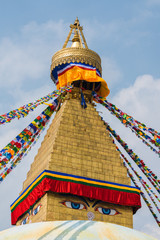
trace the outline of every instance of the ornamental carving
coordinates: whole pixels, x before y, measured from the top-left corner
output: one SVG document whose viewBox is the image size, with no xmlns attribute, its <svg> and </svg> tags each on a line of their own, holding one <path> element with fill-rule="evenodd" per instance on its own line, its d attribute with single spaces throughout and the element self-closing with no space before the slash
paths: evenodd
<svg viewBox="0 0 160 240">
<path fill-rule="evenodd" d="M 63 64 L 73 62 L 78 62 L 85 63 L 91 65 L 100 71 L 100 73 L 102 73 L 101 62 L 101 60 L 98 54 L 95 52 L 89 49 L 81 48 L 64 48 L 54 54 L 52 58 L 51 71 L 57 66 Z"/>
</svg>

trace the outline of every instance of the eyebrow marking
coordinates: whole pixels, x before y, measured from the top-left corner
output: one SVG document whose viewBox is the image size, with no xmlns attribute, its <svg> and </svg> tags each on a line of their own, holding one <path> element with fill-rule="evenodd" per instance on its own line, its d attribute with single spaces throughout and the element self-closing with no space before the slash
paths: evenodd
<svg viewBox="0 0 160 240">
<path fill-rule="evenodd" d="M 89 203 L 82 197 L 80 196 L 75 196 L 87 204 L 88 207 L 90 207 Z"/>
<path fill-rule="evenodd" d="M 70 197 L 68 196 L 78 198 L 81 200 L 85 203 L 86 203 L 87 206 L 90 207 L 89 203 L 81 196 L 79 196 L 71 194 L 59 194 L 67 197 Z"/>
<path fill-rule="evenodd" d="M 98 200 L 96 201 L 95 202 L 92 206 L 92 208 L 97 204 L 103 201 Z"/>
</svg>

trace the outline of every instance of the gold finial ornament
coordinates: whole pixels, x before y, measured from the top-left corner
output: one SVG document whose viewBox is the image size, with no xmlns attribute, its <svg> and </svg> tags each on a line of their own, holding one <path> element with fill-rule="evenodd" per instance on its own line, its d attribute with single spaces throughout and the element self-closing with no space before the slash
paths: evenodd
<svg viewBox="0 0 160 240">
<path fill-rule="evenodd" d="M 76 47 L 76 48 L 80 48 L 81 47 L 81 43 L 78 32 L 76 29 L 74 36 L 72 40 L 72 43 L 71 48 Z M 82 45 L 82 47 L 83 47 L 83 46 Z"/>
<path fill-rule="evenodd" d="M 77 17 L 74 23 L 70 25 L 70 31 L 67 37 L 62 49 L 55 53 L 52 58 L 51 71 L 51 78 L 56 85 L 58 89 L 72 83 L 78 87 L 83 87 L 78 81 L 92 83 L 90 84 L 86 84 L 85 89 L 93 90 L 93 85 L 95 85 L 94 89 L 100 96 L 104 97 L 108 96 L 110 91 L 105 80 L 100 76 L 102 75 L 101 60 L 98 54 L 88 48 L 86 40 L 83 33 L 83 28 L 80 24 Z M 69 41 L 73 41 L 71 47 L 68 46 Z M 75 35 L 70 40 L 72 32 Z"/>
<path fill-rule="evenodd" d="M 75 26 L 80 26 L 80 24 L 77 16 L 76 19 L 74 23 Z"/>
<path fill-rule="evenodd" d="M 73 62 L 81 63 L 85 63 L 91 65 L 97 69 L 101 73 L 102 73 L 101 62 L 101 60 L 98 54 L 95 52 L 89 49 L 88 48 L 87 43 L 84 36 L 83 32 L 83 28 L 82 25 L 81 27 L 78 19 L 77 17 L 74 23 L 70 25 L 70 31 L 64 44 L 62 49 L 55 53 L 52 58 L 51 69 L 51 77 L 54 82 L 55 82 L 54 78 L 52 74 L 53 69 L 58 66 L 62 64 Z M 71 47 L 67 47 L 68 43 L 70 40 L 71 35 L 74 30 L 74 36 L 72 40 L 72 45 Z"/>
</svg>

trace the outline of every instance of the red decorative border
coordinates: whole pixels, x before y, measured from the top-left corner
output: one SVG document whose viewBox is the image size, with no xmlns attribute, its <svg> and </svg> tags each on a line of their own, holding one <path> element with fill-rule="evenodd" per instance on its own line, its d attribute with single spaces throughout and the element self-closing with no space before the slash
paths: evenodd
<svg viewBox="0 0 160 240">
<path fill-rule="evenodd" d="M 138 210 L 137 209 L 141 207 L 140 196 L 139 194 L 109 189 L 97 187 L 85 185 L 73 182 L 66 181 L 60 180 L 56 180 L 48 178 L 44 178 L 30 193 L 23 201 L 18 204 L 11 214 L 11 221 L 14 226 L 18 220 L 18 218 L 33 206 L 37 200 L 41 198 L 46 192 L 50 191 L 58 193 L 68 193 L 80 196 L 88 197 L 89 198 L 96 199 L 115 204 L 123 205 L 128 206 L 132 206 L 136 212 Z"/>
</svg>

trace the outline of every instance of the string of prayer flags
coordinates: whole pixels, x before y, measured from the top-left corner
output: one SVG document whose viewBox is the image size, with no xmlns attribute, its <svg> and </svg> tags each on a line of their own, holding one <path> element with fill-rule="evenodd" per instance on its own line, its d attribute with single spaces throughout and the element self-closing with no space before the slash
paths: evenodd
<svg viewBox="0 0 160 240">
<path fill-rule="evenodd" d="M 141 136 L 136 133 L 138 132 L 135 132 L 132 128 L 131 131 L 135 133 L 138 138 L 142 140 L 142 142 L 146 145 L 154 152 L 159 155 L 160 158 L 160 151 L 159 151 L 154 148 Z"/>
<path fill-rule="evenodd" d="M 98 95 L 97 93 L 93 92 L 93 94 L 94 98 L 98 98 L 96 100 L 100 101 L 105 105 L 107 104 L 110 110 L 112 111 L 116 110 L 115 111 L 121 115 L 121 117 L 124 121 L 125 124 L 126 122 L 130 121 L 135 124 L 144 131 L 147 131 L 153 135 L 151 136 L 160 136 L 160 133 L 153 129 L 154 128 L 149 128 L 143 123 L 141 123 L 133 118 L 133 117 L 125 113 L 121 110 L 118 108 L 113 104 L 109 102 L 104 98 Z"/>
<path fill-rule="evenodd" d="M 55 97 L 57 97 L 61 95 L 63 93 L 71 90 L 72 86 L 66 86 L 68 87 L 63 87 L 58 90 L 56 90 L 49 94 L 33 102 L 27 104 L 17 109 L 11 111 L 2 115 L 0 115 L 0 125 L 3 124 L 11 122 L 12 120 L 16 118 L 20 119 L 22 117 L 26 117 L 29 113 L 30 111 L 34 111 L 34 109 L 38 107 L 40 105 L 46 102 L 47 102 Z"/>
<path fill-rule="evenodd" d="M 112 114 L 118 118 L 121 122 L 123 124 L 127 127 L 129 127 L 136 135 L 137 136 L 153 151 L 160 156 L 160 133 L 155 130 L 152 128 L 147 128 L 145 124 L 141 123 L 133 118 L 133 117 L 125 113 L 113 104 L 109 102 L 104 98 L 98 95 L 98 94 L 94 92 L 92 93 L 95 101 L 101 104 L 107 108 L 111 113 Z M 148 142 L 149 142 L 159 148 L 158 149 L 158 150 L 152 147 Z M 150 135 L 150 136 L 147 134 L 145 132 L 149 133 Z"/>
<path fill-rule="evenodd" d="M 49 106 L 33 121 L 18 135 L 5 147 L 0 151 L 0 170 L 4 170 L 0 173 L 0 181 L 4 181 L 3 180 L 10 172 L 14 167 L 16 164 L 20 162 L 24 154 L 29 148 L 36 139 L 37 137 L 44 128 L 48 122 L 51 116 L 57 107 L 58 103 L 57 99 L 55 99 L 51 106 Z M 9 163 L 8 167 L 9 165 L 9 169 L 6 165 Z"/>
<path fill-rule="evenodd" d="M 15 157 L 12 161 L 8 163 L 1 173 L 0 176 L 0 182 L 2 182 L 7 175 L 17 166 L 17 164 L 21 162 L 22 158 L 24 158 L 35 144 L 39 138 L 41 134 L 45 129 L 49 121 L 47 121 L 45 126 L 44 127 L 41 131 L 39 131 L 38 135 L 34 136 L 29 142 L 28 141 L 24 148 L 22 148 L 18 155 L 18 156 Z"/>
<path fill-rule="evenodd" d="M 110 127 L 108 123 L 104 122 L 104 125 L 105 123 L 107 129 L 111 134 L 111 135 L 115 137 L 115 138 L 120 144 L 133 160 L 141 170 L 146 176 L 148 179 L 158 192 L 159 193 L 160 193 L 160 189 L 159 184 L 160 186 L 160 180 L 158 180 L 157 176 L 147 167 L 143 160 L 138 157 L 139 156 L 135 154 L 131 148 L 130 150 L 126 142 L 121 139 L 119 135 L 117 135 L 117 133 Z"/>
<path fill-rule="evenodd" d="M 153 193 L 153 194 L 157 199 L 160 203 L 160 200 L 156 194 L 152 191 L 151 192 L 151 188 L 149 186 L 138 173 L 133 167 L 131 164 L 120 150 L 116 144 L 114 143 L 114 139 L 113 138 L 113 143 L 116 145 L 116 148 L 118 152 L 119 152 L 122 158 L 125 162 L 124 163 L 125 167 L 126 166 L 125 161 L 131 169 L 134 173 L 138 179 L 140 183 L 141 183 L 143 187 L 146 191 L 151 200 L 157 209 L 160 214 L 160 209 L 154 199 L 150 193 L 150 192 Z"/>
<path fill-rule="evenodd" d="M 160 199 L 151 188 L 143 179 L 133 167 L 131 164 L 120 150 L 116 144 L 115 143 L 114 139 L 113 138 L 113 142 L 116 146 L 117 151 L 119 152 L 121 156 L 129 166 L 135 174 L 141 183 L 142 181 L 142 185 L 143 183 L 155 197 L 160 203 Z"/>
<path fill-rule="evenodd" d="M 29 146 L 34 142 L 40 133 L 46 125 L 50 118 L 50 115 L 47 108 L 45 112 L 44 110 L 44 115 L 45 113 L 47 117 L 48 116 L 45 122 L 45 124 L 43 124 L 43 128 L 39 128 L 35 129 L 35 131 L 33 135 L 28 139 L 26 140 L 24 145 L 21 148 L 17 155 L 15 154 L 12 160 L 12 161 L 8 162 L 10 163 L 10 167 L 8 169 L 5 164 L 4 168 L 5 166 L 5 174 L 4 171 L 1 173 L 1 180 L 0 178 L 1 182 L 7 174 L 8 176 L 8 174 L 13 168 L 17 163 L 19 163 L 23 156 L 26 150 L 28 150 Z M 33 122 L 30 124 L 31 125 Z M 43 112 L 42 113 L 43 115 Z"/>
<path fill-rule="evenodd" d="M 160 228 L 160 221 L 154 211 L 152 206 L 147 199 L 144 193 L 141 191 L 140 193 L 143 198 L 143 199 L 148 207 L 153 216 L 157 223 Z M 135 180 L 133 176 L 130 172 L 128 168 L 127 167 L 127 172 L 132 181 L 136 187 L 139 187 Z"/>
<path fill-rule="evenodd" d="M 138 178 L 143 187 L 146 191 L 151 200 L 155 206 L 159 213 L 160 213 L 160 209 L 152 196 L 144 183 L 141 177 L 139 179 L 139 175 L 138 177 L 137 173 L 134 172 L 136 172 L 132 166 L 131 168 L 135 174 Z M 124 163 L 125 168 L 126 166 L 126 164 Z M 123 159 L 126 161 L 124 158 Z"/>
<path fill-rule="evenodd" d="M 149 191 L 154 195 L 156 199 L 160 202 L 160 199 L 159 198 L 151 188 L 143 179 L 133 167 L 129 161 L 127 159 L 118 148 L 117 149 L 120 153 L 122 157 L 132 170 L 135 174 L 141 183 L 142 185 L 145 189 L 150 197 L 151 197 L 150 193 L 147 192 Z M 160 213 L 160 210 L 157 205 L 158 212 L 159 211 Z M 155 204 L 156 206 L 156 203 Z"/>
</svg>

